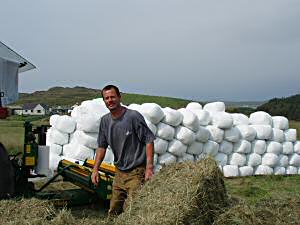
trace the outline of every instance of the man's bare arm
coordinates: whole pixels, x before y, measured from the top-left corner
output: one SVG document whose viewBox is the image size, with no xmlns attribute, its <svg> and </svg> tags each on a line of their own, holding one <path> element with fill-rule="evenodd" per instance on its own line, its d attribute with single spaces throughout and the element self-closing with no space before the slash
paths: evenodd
<svg viewBox="0 0 300 225">
<path fill-rule="evenodd" d="M 96 185 L 98 185 L 99 181 L 100 181 L 98 171 L 99 171 L 99 167 L 101 164 L 105 156 L 106 150 L 105 148 L 98 148 L 96 151 L 95 164 L 93 170 L 93 172 L 91 176 L 92 182 Z"/>
<path fill-rule="evenodd" d="M 147 161 L 146 165 L 145 178 L 146 181 L 150 179 L 153 175 L 153 171 L 154 167 L 153 163 L 154 153 L 154 143 L 152 142 L 147 144 L 146 145 L 146 155 Z"/>
</svg>

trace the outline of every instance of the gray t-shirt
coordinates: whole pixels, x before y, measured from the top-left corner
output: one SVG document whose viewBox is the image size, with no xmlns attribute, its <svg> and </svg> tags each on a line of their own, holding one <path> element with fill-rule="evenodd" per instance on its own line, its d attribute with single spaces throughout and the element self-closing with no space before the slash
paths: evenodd
<svg viewBox="0 0 300 225">
<path fill-rule="evenodd" d="M 106 149 L 109 145 L 112 149 L 114 156 L 114 162 L 118 169 L 124 171 L 132 169 L 140 165 L 146 165 L 146 152 L 145 147 L 146 143 L 151 143 L 155 139 L 154 135 L 148 127 L 142 115 L 138 111 L 127 109 L 118 119 L 113 119 L 111 113 L 104 115 L 101 119 L 99 131 L 98 142 L 98 146 Z"/>
</svg>

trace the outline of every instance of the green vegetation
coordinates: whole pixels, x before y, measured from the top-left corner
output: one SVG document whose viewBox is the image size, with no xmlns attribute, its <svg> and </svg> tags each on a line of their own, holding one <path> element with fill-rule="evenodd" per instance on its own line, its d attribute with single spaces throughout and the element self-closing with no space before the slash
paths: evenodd
<svg viewBox="0 0 300 225">
<path fill-rule="evenodd" d="M 299 224 L 300 212 L 300 175 L 295 175 L 293 176 L 260 176 L 229 179 L 225 179 L 226 188 L 231 198 L 231 207 L 225 210 L 218 218 L 215 224 L 274 224 Z"/>
<path fill-rule="evenodd" d="M 292 96 L 285 98 L 276 98 L 272 99 L 266 103 L 256 108 L 259 110 L 264 111 L 269 113 L 273 116 L 284 116 L 288 118 L 290 120 L 295 120 L 300 121 L 300 94 Z"/>
<path fill-rule="evenodd" d="M 226 108 L 226 111 L 230 113 L 240 113 L 244 114 L 248 116 L 250 116 L 250 114 L 256 111 L 254 108 L 244 107 L 230 107 Z"/>
<path fill-rule="evenodd" d="M 37 91 L 31 94 L 24 93 L 20 93 L 20 98 L 18 102 L 14 103 L 14 105 L 21 105 L 25 103 L 43 103 L 50 106 L 71 106 L 77 103 L 87 100 L 101 97 L 101 89 L 93 89 L 82 87 L 76 87 L 72 88 L 66 87 L 53 87 L 46 91 Z M 142 95 L 138 94 L 122 93 L 122 100 L 123 104 L 128 105 L 132 103 L 141 104 L 147 102 L 153 102 L 158 104 L 163 107 L 169 106 L 173 108 L 179 108 L 184 107 L 191 101 L 187 100 L 176 98 L 156 96 Z"/>
<path fill-rule="evenodd" d="M 31 121 L 35 126 L 44 125 L 48 125 L 49 123 L 49 117 L 42 117 L 26 116 L 20 117 L 22 116 L 14 116 L 4 120 L 0 120 L 0 142 L 2 142 L 10 154 L 14 154 L 18 152 L 23 151 L 24 137 L 24 121 Z"/>
<path fill-rule="evenodd" d="M 49 106 L 62 106 L 69 107 L 77 103 L 79 104 L 83 101 L 101 97 L 101 90 L 82 87 L 76 87 L 72 88 L 68 87 L 53 87 L 46 91 L 37 91 L 31 94 L 25 93 L 20 93 L 20 100 L 14 104 L 21 105 L 25 103 L 43 103 Z M 242 113 L 249 116 L 253 112 L 261 110 L 270 113 L 273 117 L 278 115 L 287 117 L 290 120 L 300 120 L 300 94 L 284 98 L 275 98 L 261 105 L 262 102 L 226 102 L 227 111 L 233 113 Z M 145 95 L 128 93 L 122 93 L 122 100 L 123 104 L 128 105 L 132 103 L 141 104 L 147 102 L 151 102 L 156 103 L 163 107 L 169 107 L 177 109 L 186 106 L 191 100 L 177 98 Z M 205 102 L 199 102 L 203 105 Z"/>
</svg>

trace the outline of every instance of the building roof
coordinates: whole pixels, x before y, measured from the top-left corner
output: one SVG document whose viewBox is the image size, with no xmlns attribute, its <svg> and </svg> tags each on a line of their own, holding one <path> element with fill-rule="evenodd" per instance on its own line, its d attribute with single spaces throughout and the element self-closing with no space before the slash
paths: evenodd
<svg viewBox="0 0 300 225">
<path fill-rule="evenodd" d="M 49 108 L 47 105 L 39 103 L 38 104 L 34 103 L 25 103 L 23 107 L 23 110 L 30 110 L 34 109 L 37 105 L 41 105 L 44 109 L 48 110 Z"/>
<path fill-rule="evenodd" d="M 19 73 L 20 73 L 33 69 L 37 68 L 31 63 L 17 53 L 0 41 L 0 58 L 7 59 L 5 60 L 12 61 L 18 63 L 19 63 Z"/>
</svg>

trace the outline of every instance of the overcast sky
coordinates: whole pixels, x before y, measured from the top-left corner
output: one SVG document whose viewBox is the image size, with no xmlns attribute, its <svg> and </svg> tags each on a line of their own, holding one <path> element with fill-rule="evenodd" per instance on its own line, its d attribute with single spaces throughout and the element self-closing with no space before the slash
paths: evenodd
<svg viewBox="0 0 300 225">
<path fill-rule="evenodd" d="M 111 83 L 118 85 L 123 92 L 177 97 L 198 100 L 233 100 L 237 101 L 250 100 L 267 100 L 274 97 L 282 97 L 300 93 L 300 0 L 239 0 L 233 1 L 195 0 L 118 0 L 31 0 L 27 1 L 1 0 L 0 15 L 0 40 L 34 64 L 37 69 L 20 74 L 19 92 L 30 92 L 47 89 L 54 86 L 83 86 L 91 88 L 101 88 L 105 85 Z"/>
</svg>

